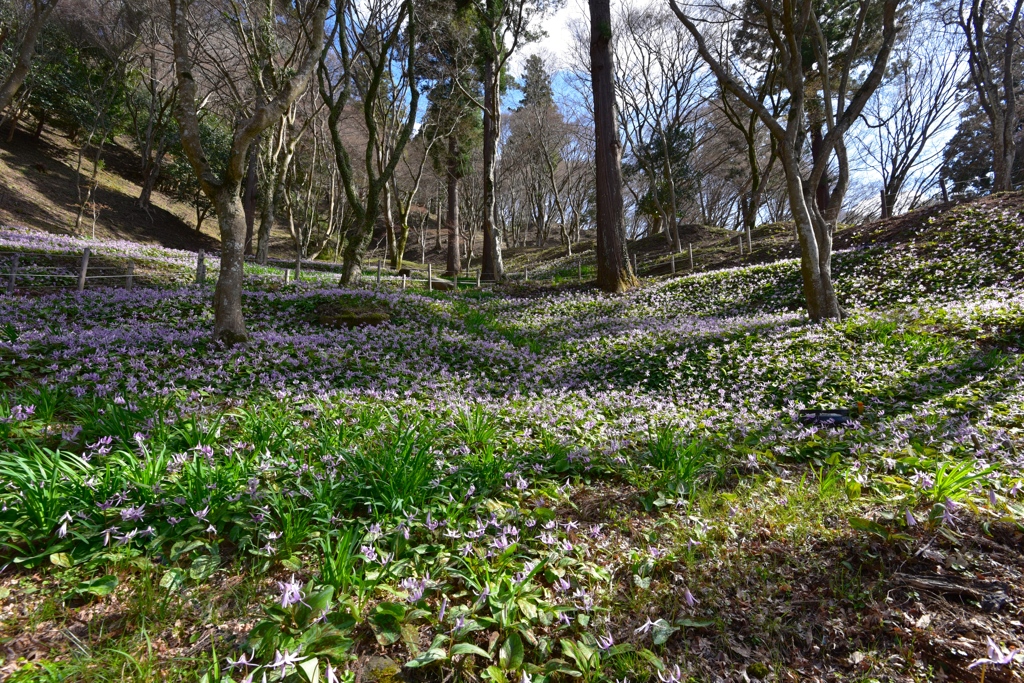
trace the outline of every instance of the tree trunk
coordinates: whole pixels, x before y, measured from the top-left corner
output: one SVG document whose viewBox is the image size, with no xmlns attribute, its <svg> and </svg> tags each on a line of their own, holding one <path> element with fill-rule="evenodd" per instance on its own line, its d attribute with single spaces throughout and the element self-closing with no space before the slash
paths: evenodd
<svg viewBox="0 0 1024 683">
<path fill-rule="evenodd" d="M 823 213 L 829 210 L 830 202 L 830 195 L 828 183 L 827 172 L 822 174 L 814 193 L 815 200 L 819 212 Z M 812 159 L 818 159 L 823 151 L 823 135 L 820 123 L 812 125 L 811 146 L 811 155 Z"/>
<path fill-rule="evenodd" d="M 139 198 L 137 204 L 140 208 L 147 209 L 151 206 L 151 195 L 159 178 L 162 166 L 163 150 L 160 150 L 154 159 L 146 159 L 143 170 L 143 182 Z"/>
<path fill-rule="evenodd" d="M 342 270 L 341 281 L 344 286 L 356 285 L 362 277 L 362 258 L 372 236 L 372 230 L 364 230 L 362 225 L 358 220 L 354 220 L 346 234 L 345 246 L 342 252 Z"/>
<path fill-rule="evenodd" d="M 498 75 L 494 73 L 496 55 L 488 54 L 485 65 L 484 89 L 485 107 L 483 114 L 483 220 L 482 279 L 490 281 L 499 281 L 502 274 L 501 247 L 496 227 L 495 172 L 498 134 L 500 127 L 500 117 L 498 91 Z"/>
<path fill-rule="evenodd" d="M 37 40 L 42 29 L 56 5 L 58 0 L 53 0 L 47 4 L 34 5 L 38 9 L 34 13 L 27 29 L 18 53 L 18 57 L 12 70 L 5 82 L 0 87 L 0 116 L 13 101 L 14 96 L 23 83 L 29 72 Z"/>
<path fill-rule="evenodd" d="M 396 235 L 396 252 L 399 256 L 398 263 L 395 267 L 396 270 L 401 268 L 402 266 L 410 232 L 410 226 L 408 220 L 404 220 L 397 226 Z"/>
<path fill-rule="evenodd" d="M 252 241 L 256 210 L 256 198 L 257 182 L 256 165 L 259 146 L 258 138 L 250 148 L 246 178 L 242 200 L 246 228 L 244 251 L 246 255 L 252 254 Z"/>
<path fill-rule="evenodd" d="M 214 294 L 214 338 L 230 346 L 246 339 L 247 335 L 241 305 L 243 286 L 245 239 L 246 229 L 245 212 L 236 186 L 226 185 L 218 188 L 213 198 L 221 239 L 220 271 Z"/>
<path fill-rule="evenodd" d="M 456 276 L 460 273 L 461 265 L 459 224 L 458 167 L 458 143 L 456 138 L 453 134 L 449 139 L 449 145 L 447 179 L 447 215 L 446 222 L 448 233 L 448 246 L 445 276 Z M 484 253 L 487 253 L 485 237 Z"/>
<path fill-rule="evenodd" d="M 537 236 L 535 245 L 539 248 L 543 248 L 546 241 L 547 231 L 546 227 L 547 221 L 546 208 L 543 197 L 539 192 L 535 197 L 536 221 Z"/>
<path fill-rule="evenodd" d="M 401 258 L 397 250 L 397 242 L 395 224 L 393 217 L 393 195 L 391 184 L 387 183 L 383 190 L 383 210 L 386 233 L 386 245 L 387 256 L 392 270 L 398 270 L 401 266 Z"/>
<path fill-rule="evenodd" d="M 799 162 L 795 155 L 788 151 L 782 151 L 787 157 L 783 162 L 791 208 L 801 247 L 801 271 L 809 318 L 816 323 L 826 319 L 839 319 L 841 314 L 831 278 L 832 226 L 824 220 L 817 206 L 819 188 L 806 188 L 801 178 Z"/>
<path fill-rule="evenodd" d="M 609 0 L 589 0 L 591 19 L 591 76 L 595 110 L 596 217 L 597 229 L 597 285 L 606 292 L 623 292 L 638 283 L 630 267 L 626 247 L 621 172 L 621 146 L 618 136 L 618 124 L 614 86 L 614 67 L 612 43 L 612 24 Z"/>
<path fill-rule="evenodd" d="M 38 141 L 40 138 L 44 129 L 47 118 L 47 113 L 44 111 L 40 113 L 40 114 L 37 120 L 37 125 L 33 135 L 34 139 Z"/>
<path fill-rule="evenodd" d="M 1016 147 L 1013 137 L 1012 128 L 1007 135 L 1006 115 L 998 117 L 997 121 L 993 122 L 993 170 L 994 174 L 993 183 L 993 192 L 1002 192 L 1012 190 L 1012 173 L 1015 157 Z"/>
</svg>

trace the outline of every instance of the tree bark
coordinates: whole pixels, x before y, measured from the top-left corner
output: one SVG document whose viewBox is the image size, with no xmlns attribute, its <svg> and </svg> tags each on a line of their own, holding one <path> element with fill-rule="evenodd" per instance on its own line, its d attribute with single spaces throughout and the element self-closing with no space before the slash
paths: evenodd
<svg viewBox="0 0 1024 683">
<path fill-rule="evenodd" d="M 244 252 L 246 256 L 252 254 L 252 242 L 256 211 L 257 172 L 258 138 L 250 148 L 244 192 L 242 201 L 245 223 L 245 237 Z"/>
<path fill-rule="evenodd" d="M 498 134 L 500 128 L 500 104 L 498 96 L 498 76 L 495 72 L 495 61 L 498 57 L 489 49 L 484 72 L 483 148 L 483 240 L 481 278 L 490 281 L 499 281 L 502 275 L 501 247 L 496 225 L 495 172 Z"/>
<path fill-rule="evenodd" d="M 446 223 L 448 234 L 448 245 L 445 275 L 450 277 L 458 275 L 461 271 L 460 236 L 459 228 L 458 159 L 459 150 L 457 138 L 454 134 L 449 136 L 449 146 L 447 166 L 447 212 Z"/>
<path fill-rule="evenodd" d="M 244 210 L 239 194 L 240 182 L 232 185 L 224 185 L 217 189 L 212 200 L 214 205 L 221 238 L 220 270 L 214 294 L 214 338 L 230 345 L 246 340 L 246 331 L 241 304 L 243 281 L 246 223 Z"/>
<path fill-rule="evenodd" d="M 395 225 L 393 213 L 393 195 L 391 183 L 387 183 L 383 189 L 383 215 L 386 233 L 386 253 L 392 270 L 396 270 L 400 267 L 401 259 L 397 251 L 397 243 Z"/>
<path fill-rule="evenodd" d="M 618 124 L 614 85 L 614 59 L 612 45 L 612 24 L 609 0 L 590 0 L 591 28 L 590 56 L 591 60 L 591 76 L 595 110 L 596 212 L 597 232 L 597 285 L 606 292 L 622 292 L 636 285 L 637 281 L 630 266 L 626 247 L 621 172 L 621 144 L 618 137 Z"/>
</svg>

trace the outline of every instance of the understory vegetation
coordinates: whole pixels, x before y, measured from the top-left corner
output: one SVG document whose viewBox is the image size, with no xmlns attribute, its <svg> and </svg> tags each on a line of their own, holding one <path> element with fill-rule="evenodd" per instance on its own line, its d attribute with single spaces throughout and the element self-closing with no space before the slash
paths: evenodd
<svg viewBox="0 0 1024 683">
<path fill-rule="evenodd" d="M 186 258 L 150 248 L 152 286 L 0 298 L 0 640 L 9 681 L 392 681 L 469 681 L 906 680 L 965 680 L 989 637 L 1005 647 L 1021 645 L 1024 454 L 1024 216 L 1016 199 L 969 204 L 924 221 L 897 243 L 865 244 L 836 253 L 834 269 L 846 320 L 812 326 L 801 310 L 799 263 L 793 260 L 659 280 L 615 298 L 585 288 L 441 293 L 407 290 L 389 277 L 377 288 L 337 289 L 332 279 L 287 284 L 269 271 L 248 275 L 243 303 L 251 341 L 228 349 L 209 340 L 213 317 L 209 289 L 190 285 Z M 848 422 L 814 424 L 801 410 L 848 409 Z M 369 325 L 332 325 L 344 311 L 373 314 Z M 1020 680 L 1013 665 L 988 670 L 988 680 Z"/>
</svg>

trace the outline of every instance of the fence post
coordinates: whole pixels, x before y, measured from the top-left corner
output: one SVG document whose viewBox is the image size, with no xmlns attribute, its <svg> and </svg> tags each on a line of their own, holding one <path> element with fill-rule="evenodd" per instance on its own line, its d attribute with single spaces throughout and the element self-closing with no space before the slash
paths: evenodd
<svg viewBox="0 0 1024 683">
<path fill-rule="evenodd" d="M 84 290 L 90 252 L 90 247 L 85 247 L 81 260 L 77 291 L 81 292 Z"/>
<path fill-rule="evenodd" d="M 692 247 L 692 243 L 688 243 L 689 256 L 690 270 L 693 271 L 694 269 L 693 251 Z"/>
<path fill-rule="evenodd" d="M 529 281 L 529 277 L 528 268 L 524 267 L 524 282 L 528 282 Z"/>
<path fill-rule="evenodd" d="M 748 254 L 752 254 L 752 232 L 749 223 L 746 228 L 747 239 L 748 245 Z"/>
<path fill-rule="evenodd" d="M 671 264 L 671 274 L 675 274 L 676 272 L 675 254 L 672 254 L 670 258 Z"/>
<path fill-rule="evenodd" d="M 581 282 L 583 280 L 582 271 L 582 260 L 578 259 L 578 278 Z"/>
<path fill-rule="evenodd" d="M 738 241 L 739 251 L 740 255 L 742 256 L 744 252 L 743 249 L 743 237 L 742 232 L 741 234 Z"/>
<path fill-rule="evenodd" d="M 476 272 L 476 287 L 479 289 L 481 286 L 481 269 L 478 268 Z"/>
<path fill-rule="evenodd" d="M 13 254 L 11 261 L 11 270 L 9 276 L 7 287 L 7 294 L 12 296 L 15 292 L 15 287 L 16 275 L 18 267 L 19 258 L 19 254 Z"/>
<path fill-rule="evenodd" d="M 379 287 L 381 279 L 382 259 L 378 259 L 376 274 L 376 285 Z"/>
<path fill-rule="evenodd" d="M 131 290 L 133 286 L 134 266 L 134 261 L 129 261 L 127 273 L 126 278 L 126 289 Z"/>
<path fill-rule="evenodd" d="M 284 271 L 284 284 L 288 284 L 289 281 L 290 269 L 285 268 Z"/>
<path fill-rule="evenodd" d="M 638 261 L 636 252 L 633 255 L 633 266 L 634 276 L 639 277 Z"/>
<path fill-rule="evenodd" d="M 432 264 L 428 264 L 427 275 L 427 288 L 428 292 L 432 290 Z"/>
<path fill-rule="evenodd" d="M 205 254 L 204 250 L 200 249 L 197 258 L 196 281 L 196 285 L 203 285 L 205 282 L 205 273 L 206 269 L 205 264 Z"/>
</svg>

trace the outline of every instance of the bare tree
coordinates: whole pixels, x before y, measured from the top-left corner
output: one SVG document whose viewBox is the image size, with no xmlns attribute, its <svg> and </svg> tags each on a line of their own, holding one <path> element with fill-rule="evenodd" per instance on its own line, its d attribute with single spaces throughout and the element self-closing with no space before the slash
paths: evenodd
<svg viewBox="0 0 1024 683">
<path fill-rule="evenodd" d="M 990 121 L 993 147 L 994 192 L 1012 190 L 1012 175 L 1016 153 L 1015 134 L 1020 124 L 1016 101 L 1020 86 L 1014 82 L 1014 52 L 1021 37 L 1017 32 L 1024 0 L 1017 0 L 1011 7 L 995 0 L 960 0 L 957 22 L 966 38 L 970 76 L 982 108 Z M 989 55 L 993 44 L 999 49 L 995 55 Z"/>
<path fill-rule="evenodd" d="M 778 143 L 780 158 L 786 177 L 790 204 L 801 245 L 801 269 L 808 314 L 813 321 L 842 317 L 831 276 L 832 235 L 849 181 L 849 163 L 843 137 L 864 109 L 865 104 L 881 82 L 897 33 L 896 17 L 899 0 L 859 0 L 851 5 L 852 30 L 844 31 L 845 39 L 838 45 L 829 45 L 812 0 L 775 4 L 769 0 L 751 0 L 746 20 L 751 30 L 771 44 L 779 62 L 781 81 L 789 96 L 785 124 L 779 121 L 757 96 L 733 75 L 742 65 L 729 63 L 733 57 L 712 51 L 693 17 L 682 10 L 676 0 L 670 0 L 672 9 L 697 42 L 700 54 L 713 70 L 720 83 L 760 117 Z M 808 93 L 821 89 L 820 107 L 826 130 L 820 141 L 813 139 L 818 128 L 812 125 L 810 137 L 806 131 L 808 109 L 818 103 L 808 101 Z M 838 178 L 832 193 L 821 193 L 833 154 L 838 164 Z M 805 138 L 812 138 L 810 172 L 805 178 L 802 167 Z M 854 79 L 856 67 L 866 60 L 871 64 L 861 79 Z M 809 44 L 815 61 L 808 65 L 804 49 Z M 731 16 L 728 9 L 717 7 L 715 17 Z M 868 18 L 880 14 L 880 27 Z M 816 83 L 810 65 L 822 76 Z"/>
<path fill-rule="evenodd" d="M 619 20 L 619 39 L 616 46 L 617 92 L 622 103 L 620 111 L 621 127 L 626 139 L 629 155 L 642 170 L 648 181 L 647 197 L 653 203 L 665 232 L 666 241 L 678 252 L 682 249 L 677 223 L 683 197 L 676 195 L 686 171 L 672 162 L 679 154 L 678 145 L 688 145 L 687 128 L 693 126 L 696 115 L 707 96 L 709 75 L 687 31 L 662 10 L 651 7 L 642 9 L 626 8 Z"/>
<path fill-rule="evenodd" d="M 949 129 L 963 102 L 963 91 L 958 84 L 963 75 L 959 67 L 964 51 L 962 36 L 943 25 L 922 16 L 916 18 L 895 49 L 889 76 L 866 106 L 862 118 L 869 134 L 856 136 L 863 163 L 882 176 L 881 217 L 889 217 L 899 208 L 906 211 L 915 208 L 929 189 L 934 186 L 940 167 L 936 162 L 942 156 L 942 147 L 935 144 L 936 138 Z"/>
<path fill-rule="evenodd" d="M 359 281 L 363 258 L 379 215 L 383 195 L 389 191 L 391 179 L 415 125 L 420 90 L 414 85 L 416 56 L 416 17 L 412 0 L 376 0 L 364 4 L 335 0 L 330 38 L 320 57 L 318 72 L 321 96 L 326 106 L 335 159 L 352 217 L 347 230 L 343 259 L 342 282 L 348 284 Z M 349 152 L 342 137 L 340 126 L 342 115 L 353 94 L 359 98 L 367 140 L 363 166 L 365 173 L 365 197 L 360 196 Z M 408 92 L 408 104 L 403 94 Z"/>
<path fill-rule="evenodd" d="M 247 154 L 257 137 L 280 120 L 307 87 L 324 43 L 324 30 L 328 5 L 327 0 L 318 0 L 308 3 L 297 0 L 292 18 L 302 26 L 301 38 L 295 42 L 294 50 L 301 55 L 292 74 L 268 100 L 254 102 L 249 112 L 238 112 L 230 154 L 224 168 L 214 170 L 204 152 L 198 116 L 198 91 L 192 56 L 194 48 L 189 36 L 189 0 L 170 0 L 173 47 L 178 94 L 175 113 L 180 128 L 183 148 L 204 192 L 215 207 L 221 236 L 221 254 L 220 273 L 214 294 L 214 338 L 230 345 L 246 339 L 247 334 L 241 306 L 246 232 L 245 216 L 239 192 L 247 170 Z M 254 16 L 253 23 L 261 23 Z"/>
</svg>

